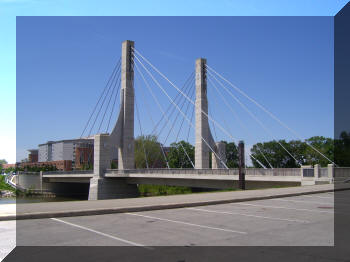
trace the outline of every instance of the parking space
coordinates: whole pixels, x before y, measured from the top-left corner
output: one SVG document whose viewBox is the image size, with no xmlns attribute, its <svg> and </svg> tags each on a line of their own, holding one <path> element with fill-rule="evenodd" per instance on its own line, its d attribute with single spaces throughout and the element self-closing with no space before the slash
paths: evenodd
<svg viewBox="0 0 350 262">
<path fill-rule="evenodd" d="M 31 246 L 39 245 L 82 246 L 106 246 L 110 245 L 121 246 L 226 246 L 287 246 L 334 245 L 334 195 L 329 192 L 320 194 L 235 203 L 174 209 L 129 213 L 60 218 L 24 220 L 17 221 L 17 245 Z"/>
</svg>

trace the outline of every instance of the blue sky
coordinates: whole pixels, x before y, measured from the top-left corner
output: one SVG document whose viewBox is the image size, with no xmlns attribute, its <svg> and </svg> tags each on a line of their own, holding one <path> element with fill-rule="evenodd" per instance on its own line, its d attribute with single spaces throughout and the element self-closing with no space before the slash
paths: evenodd
<svg viewBox="0 0 350 262">
<path fill-rule="evenodd" d="M 328 136 L 333 135 L 333 49 L 333 17 L 348 1 L 263 1 L 224 1 L 220 6 L 210 1 L 177 1 L 171 4 L 163 1 L 133 1 L 133 7 L 126 1 L 78 1 L 0 0 L 0 28 L 4 37 L 1 42 L 2 58 L 0 62 L 0 83 L 3 95 L 2 104 L 5 113 L 1 117 L 8 127 L 1 131 L 0 157 L 14 162 L 13 144 L 15 127 L 16 49 L 16 16 L 59 15 L 115 16 L 122 15 L 243 15 L 274 15 L 331 16 L 320 18 L 224 18 L 220 19 L 188 18 L 183 19 L 165 18 L 130 19 L 125 24 L 123 18 L 40 18 L 29 18 L 18 24 L 17 39 L 17 57 L 21 62 L 17 79 L 17 93 L 21 94 L 17 102 L 17 116 L 22 117 L 21 121 L 17 120 L 17 153 L 19 160 L 25 156 L 25 149 L 35 147 L 40 143 L 53 139 L 69 138 L 79 136 L 92 106 L 112 69 L 115 59 L 119 57 L 121 40 L 135 39 L 137 48 L 177 84 L 181 85 L 193 68 L 194 59 L 200 56 L 206 56 L 210 65 L 268 108 L 305 137 L 318 134 Z M 291 138 L 285 132 L 272 125 L 276 137 Z M 83 99 L 89 102 L 80 104 L 82 98 L 77 95 L 83 90 L 90 90 Z M 52 98 L 65 100 L 65 106 L 59 108 Z M 218 41 L 223 43 L 223 48 L 217 48 Z M 57 123 L 67 123 L 64 129 Z M 217 108 L 217 115 L 223 109 Z M 47 107 L 39 107 L 40 102 Z M 237 138 L 242 139 L 237 130 Z M 57 120 L 49 122 L 50 117 Z"/>
</svg>

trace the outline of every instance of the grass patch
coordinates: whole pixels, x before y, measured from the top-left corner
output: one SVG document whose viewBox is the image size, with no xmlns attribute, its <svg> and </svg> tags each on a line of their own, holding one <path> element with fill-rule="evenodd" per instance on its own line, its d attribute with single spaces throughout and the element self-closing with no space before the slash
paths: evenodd
<svg viewBox="0 0 350 262">
<path fill-rule="evenodd" d="M 181 194 L 201 193 L 218 192 L 243 191 L 241 189 L 232 187 L 233 188 L 221 189 L 215 189 L 195 188 L 179 186 L 154 185 L 152 185 L 140 184 L 139 186 L 138 184 L 138 189 L 141 197 L 156 196 L 174 195 Z M 255 186 L 246 188 L 246 190 L 255 190 L 264 189 L 279 188 L 292 187 L 296 185 L 274 184 L 273 185 L 269 185 L 264 187 Z"/>
<path fill-rule="evenodd" d="M 141 196 L 161 196 L 168 195 L 183 194 L 187 194 L 192 193 L 192 189 L 188 187 L 175 186 L 155 185 L 146 185 L 142 184 L 144 185 L 138 185 L 138 188 Z"/>
</svg>

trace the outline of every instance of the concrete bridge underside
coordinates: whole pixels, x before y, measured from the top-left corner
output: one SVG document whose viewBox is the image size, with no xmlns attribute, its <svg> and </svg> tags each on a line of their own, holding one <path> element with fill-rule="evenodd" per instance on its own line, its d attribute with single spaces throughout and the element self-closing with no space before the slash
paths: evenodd
<svg viewBox="0 0 350 262">
<path fill-rule="evenodd" d="M 182 173 L 175 174 L 170 170 L 164 170 L 164 172 L 159 172 L 155 174 L 144 172 L 137 172 L 137 169 L 133 172 L 124 173 L 119 170 L 111 171 L 106 172 L 104 180 L 111 184 L 111 188 L 114 188 L 116 193 L 118 188 L 121 189 L 120 185 L 133 185 L 133 186 L 141 184 L 156 185 L 181 186 L 195 188 L 221 189 L 238 188 L 238 175 L 226 175 L 204 174 L 192 174 Z M 247 184 L 247 188 L 265 188 L 278 185 L 283 186 L 296 186 L 301 185 L 301 176 L 261 176 L 247 175 L 246 178 Z M 43 181 L 47 183 L 75 183 L 90 184 L 94 177 L 93 174 L 77 174 L 73 175 L 69 174 L 65 175 L 49 174 L 43 176 Z M 126 186 L 123 191 L 128 191 Z M 130 195 L 126 195 L 125 197 L 130 197 Z"/>
<path fill-rule="evenodd" d="M 179 186 L 204 188 L 223 189 L 237 187 L 238 176 L 234 175 L 195 175 L 179 174 L 175 175 L 171 174 L 156 174 L 152 175 L 148 174 L 119 174 L 107 173 L 105 177 L 108 181 L 117 181 L 124 182 L 135 185 L 142 184 L 160 185 Z M 246 180 L 248 184 L 253 184 L 259 188 L 265 184 L 268 185 L 301 185 L 301 181 L 300 177 L 271 177 L 247 176 Z M 93 176 L 81 175 L 82 176 L 76 175 L 75 177 L 71 177 L 71 175 L 56 175 L 46 176 L 45 174 L 43 181 L 49 183 L 82 183 L 89 184 Z"/>
<path fill-rule="evenodd" d="M 121 198 L 136 197 L 140 194 L 134 192 L 134 186 L 137 190 L 137 185 L 156 185 L 179 186 L 195 188 L 224 190 L 227 189 L 238 188 L 238 176 L 206 175 L 196 175 L 192 176 L 184 175 L 177 175 L 159 174 L 155 175 L 139 174 L 130 174 L 124 175 L 107 174 L 103 181 L 107 182 L 109 186 L 104 188 L 104 194 L 108 193 L 109 197 L 112 193 L 114 198 Z M 54 193 L 59 196 L 66 196 L 86 198 L 90 194 L 91 182 L 94 179 L 92 175 L 88 176 L 84 174 L 80 177 L 76 175 L 74 178 L 69 175 L 65 176 L 43 176 L 43 184 L 46 184 L 47 191 Z M 248 176 L 246 179 L 246 189 L 266 188 L 270 188 L 274 186 L 300 186 L 301 184 L 300 178 L 292 177 L 284 177 L 283 179 L 274 177 L 267 178 Z M 101 199 L 106 199 L 102 194 L 98 197 Z"/>
</svg>

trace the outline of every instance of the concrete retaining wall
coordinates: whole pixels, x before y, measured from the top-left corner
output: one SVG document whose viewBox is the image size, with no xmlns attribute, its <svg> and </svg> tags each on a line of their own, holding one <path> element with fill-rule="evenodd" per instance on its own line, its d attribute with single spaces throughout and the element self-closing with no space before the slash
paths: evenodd
<svg viewBox="0 0 350 262">
<path fill-rule="evenodd" d="M 17 180 L 16 181 L 17 187 L 25 189 L 40 190 L 41 190 L 42 186 L 40 173 L 38 172 L 19 172 L 17 176 Z"/>
</svg>

